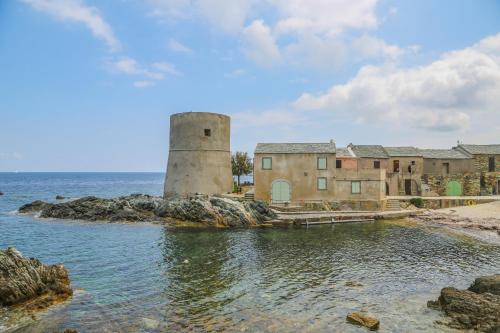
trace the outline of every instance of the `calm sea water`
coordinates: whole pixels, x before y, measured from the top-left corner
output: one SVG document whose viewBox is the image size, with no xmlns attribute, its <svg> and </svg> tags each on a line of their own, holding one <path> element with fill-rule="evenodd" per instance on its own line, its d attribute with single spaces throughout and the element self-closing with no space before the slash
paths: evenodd
<svg viewBox="0 0 500 333">
<path fill-rule="evenodd" d="M 426 300 L 437 298 L 440 288 L 451 285 L 466 288 L 476 276 L 500 272 L 500 246 L 475 240 L 443 229 L 396 221 L 380 221 L 375 223 L 290 229 L 174 230 L 155 225 L 108 224 L 34 219 L 12 213 L 21 205 L 37 199 L 54 201 L 56 194 L 72 197 L 95 195 L 107 197 L 138 192 L 161 195 L 164 175 L 159 173 L 24 173 L 14 174 L 0 173 L 0 190 L 6 194 L 0 197 L 0 248 L 15 246 L 26 255 L 36 257 L 47 263 L 62 263 L 68 268 L 75 294 L 72 300 L 41 314 L 33 321 L 17 322 L 17 329 L 7 329 L 13 323 L 0 318 L 0 329 L 21 332 L 51 332 L 58 329 L 73 328 L 81 332 L 175 332 L 179 331 L 318 332 L 362 332 L 366 330 L 345 323 L 345 316 L 348 312 L 363 310 L 371 312 L 381 320 L 381 332 L 429 332 L 447 330 L 433 322 L 441 318 L 439 313 L 426 308 Z M 359 287 L 345 286 L 348 281 L 362 283 Z"/>
</svg>

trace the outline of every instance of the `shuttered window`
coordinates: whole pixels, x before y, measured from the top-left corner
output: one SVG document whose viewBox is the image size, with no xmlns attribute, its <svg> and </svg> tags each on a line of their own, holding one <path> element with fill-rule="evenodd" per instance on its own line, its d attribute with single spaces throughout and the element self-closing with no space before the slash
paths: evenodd
<svg viewBox="0 0 500 333">
<path fill-rule="evenodd" d="M 360 194 L 361 192 L 361 182 L 359 181 L 352 181 L 351 184 L 351 193 L 354 194 Z"/>
<path fill-rule="evenodd" d="M 271 170 L 272 168 L 272 158 L 270 157 L 263 157 L 262 160 L 262 169 L 267 170 Z"/>
<path fill-rule="evenodd" d="M 327 158 L 325 157 L 318 157 L 317 162 L 317 169 L 322 170 L 328 169 L 327 168 Z"/>
<path fill-rule="evenodd" d="M 326 190 L 327 188 L 327 178 L 325 177 L 318 177 L 317 180 L 317 189 L 320 190 Z"/>
</svg>

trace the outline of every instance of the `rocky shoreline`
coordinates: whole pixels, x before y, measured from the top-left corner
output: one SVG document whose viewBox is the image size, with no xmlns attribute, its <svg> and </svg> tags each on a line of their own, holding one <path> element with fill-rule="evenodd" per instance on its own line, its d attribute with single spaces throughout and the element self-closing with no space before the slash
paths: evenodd
<svg viewBox="0 0 500 333">
<path fill-rule="evenodd" d="M 246 201 L 242 202 L 215 196 L 210 197 L 202 196 L 197 196 L 189 198 L 174 198 L 166 200 L 161 197 L 139 194 L 134 194 L 115 198 L 101 198 L 90 196 L 64 202 L 50 203 L 38 200 L 20 207 L 18 211 L 24 214 L 35 214 L 42 218 L 52 218 L 74 220 L 116 222 L 146 222 L 172 224 L 194 223 L 198 225 L 221 227 L 256 226 L 276 218 L 276 214 L 271 210 L 265 202 L 257 201 Z"/>
<path fill-rule="evenodd" d="M 5 250 L 0 250 L 0 306 L 21 308 L 30 311 L 42 310 L 54 304 L 64 301 L 72 296 L 68 272 L 63 265 L 46 265 L 34 258 L 28 258 L 24 256 L 16 248 L 10 247 Z"/>
<path fill-rule="evenodd" d="M 482 277 L 476 279 L 472 285 L 466 290 L 461 290 L 451 287 L 443 288 L 437 301 L 428 301 L 428 307 L 441 310 L 449 317 L 450 322 L 446 323 L 451 328 L 473 330 L 479 332 L 495 333 L 500 331 L 500 274 Z"/>
</svg>

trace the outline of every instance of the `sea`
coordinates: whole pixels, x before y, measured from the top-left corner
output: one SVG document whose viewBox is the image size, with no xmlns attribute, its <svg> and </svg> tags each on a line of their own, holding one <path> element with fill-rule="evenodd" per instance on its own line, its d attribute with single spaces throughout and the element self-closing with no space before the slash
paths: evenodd
<svg viewBox="0 0 500 333">
<path fill-rule="evenodd" d="M 404 220 L 378 221 L 371 223 L 301 227 L 233 229 L 175 228 L 152 224 L 109 223 L 46 219 L 16 213 L 20 206 L 35 200 L 56 201 L 56 195 L 72 198 L 87 196 L 112 197 L 134 193 L 161 195 L 165 175 L 161 173 L 0 173 L 0 238 L 0 249 L 13 246 L 27 256 L 35 257 L 47 264 L 61 263 L 68 269 L 74 294 L 71 299 L 32 316 L 24 317 L 7 308 L 0 309 L 0 332 L 54 332 L 72 329 L 82 332 L 367 332 L 362 328 L 346 323 L 346 314 L 362 310 L 380 319 L 380 332 L 456 332 L 439 322 L 447 321 L 441 313 L 426 306 L 427 300 L 436 300 L 442 287 L 449 286 L 467 288 L 476 277 L 500 272 L 500 244 L 492 242 L 485 242 L 453 230 Z"/>
</svg>

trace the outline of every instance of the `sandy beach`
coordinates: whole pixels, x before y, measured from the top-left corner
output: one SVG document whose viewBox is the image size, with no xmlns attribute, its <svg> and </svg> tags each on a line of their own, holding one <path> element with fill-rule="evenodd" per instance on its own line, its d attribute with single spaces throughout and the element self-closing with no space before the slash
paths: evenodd
<svg viewBox="0 0 500 333">
<path fill-rule="evenodd" d="M 499 201 L 471 206 L 465 206 L 433 210 L 428 210 L 414 219 L 425 222 L 429 222 L 471 229 L 476 229 L 494 231 L 500 234 L 500 201 Z"/>
</svg>

